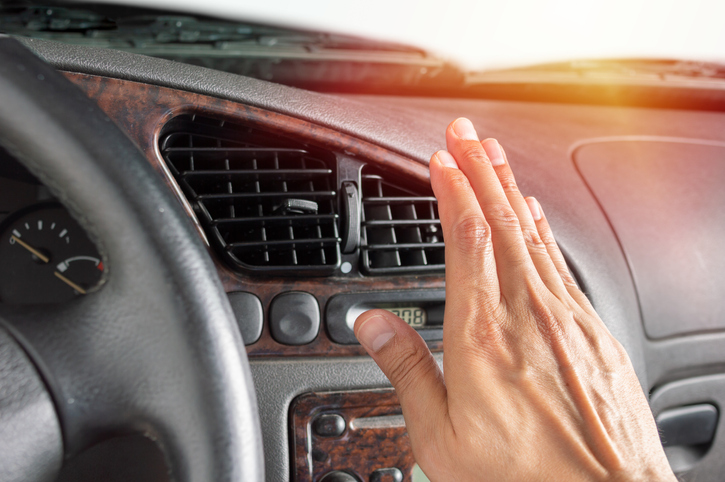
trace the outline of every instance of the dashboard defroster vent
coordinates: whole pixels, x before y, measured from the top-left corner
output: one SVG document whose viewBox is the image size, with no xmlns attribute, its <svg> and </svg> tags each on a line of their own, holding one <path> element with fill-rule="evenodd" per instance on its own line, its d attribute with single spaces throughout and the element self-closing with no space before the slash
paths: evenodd
<svg viewBox="0 0 725 482">
<path fill-rule="evenodd" d="M 370 274 L 390 274 L 441 271 L 445 268 L 444 242 L 439 218 L 436 198 L 424 189 L 413 190 L 396 185 L 387 179 L 380 173 L 364 168 L 362 176 L 362 206 L 363 216 L 362 225 L 363 237 L 361 244 L 363 270 Z"/>
<path fill-rule="evenodd" d="M 340 240 L 338 226 L 335 162 L 334 155 L 321 151 L 315 151 L 303 145 L 240 125 L 196 116 L 181 116 L 169 122 L 162 133 L 160 144 L 161 153 L 203 225 L 210 240 L 232 267 L 253 272 L 281 275 L 322 275 L 329 274 L 340 265 Z"/>
</svg>

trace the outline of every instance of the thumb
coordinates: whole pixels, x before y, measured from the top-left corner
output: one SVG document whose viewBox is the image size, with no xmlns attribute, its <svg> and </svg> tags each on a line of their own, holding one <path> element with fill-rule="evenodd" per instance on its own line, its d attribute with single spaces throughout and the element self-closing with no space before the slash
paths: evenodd
<svg viewBox="0 0 725 482">
<path fill-rule="evenodd" d="M 431 434 L 440 433 L 443 418 L 447 412 L 446 390 L 442 372 L 420 335 L 397 316 L 386 310 L 371 310 L 360 315 L 355 323 L 354 329 L 356 337 L 388 378 L 395 389 L 403 410 L 407 428 L 415 449 L 416 441 L 424 442 Z"/>
</svg>

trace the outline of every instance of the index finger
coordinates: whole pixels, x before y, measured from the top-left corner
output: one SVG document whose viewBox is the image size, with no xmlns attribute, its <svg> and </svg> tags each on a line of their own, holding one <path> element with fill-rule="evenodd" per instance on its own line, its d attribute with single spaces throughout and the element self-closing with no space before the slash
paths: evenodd
<svg viewBox="0 0 725 482">
<path fill-rule="evenodd" d="M 499 282 L 504 299 L 517 296 L 526 291 L 529 286 L 539 278 L 523 237 L 521 229 L 521 221 L 515 210 L 511 205 L 494 167 L 504 165 L 505 161 L 501 150 L 496 150 L 490 158 L 481 143 L 471 122 L 465 118 L 458 118 L 447 128 L 446 135 L 448 148 L 469 180 L 484 216 L 491 229 L 491 235 L 498 271 Z"/>
<path fill-rule="evenodd" d="M 491 241 L 491 229 L 484 217 L 471 185 L 451 154 L 445 151 L 440 151 L 433 155 L 430 164 L 431 183 L 438 202 L 438 208 L 446 246 L 445 251 L 446 279 L 446 301 L 444 331 L 444 340 L 450 341 L 461 336 L 465 337 L 469 330 L 464 326 L 468 320 L 491 320 L 486 314 L 498 309 L 501 299 L 495 258 Z"/>
</svg>

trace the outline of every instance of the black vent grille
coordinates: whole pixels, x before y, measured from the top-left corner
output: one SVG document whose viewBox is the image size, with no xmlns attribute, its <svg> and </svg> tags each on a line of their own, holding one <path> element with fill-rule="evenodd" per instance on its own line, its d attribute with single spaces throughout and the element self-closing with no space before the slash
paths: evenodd
<svg viewBox="0 0 725 482">
<path fill-rule="evenodd" d="M 365 167 L 362 178 L 363 236 L 361 244 L 363 267 L 369 274 L 385 274 L 442 271 L 444 267 L 444 242 L 438 213 L 437 202 L 430 189 L 409 189 L 398 186 L 385 179 L 385 175 Z"/>
<path fill-rule="evenodd" d="M 204 226 L 210 240 L 233 267 L 258 272 L 276 274 L 329 274 L 340 264 L 340 255 L 336 192 L 335 157 L 328 153 L 315 151 L 303 145 L 244 126 L 198 116 L 180 116 L 171 121 L 165 128 L 160 140 L 160 150 L 169 167 Z"/>
</svg>

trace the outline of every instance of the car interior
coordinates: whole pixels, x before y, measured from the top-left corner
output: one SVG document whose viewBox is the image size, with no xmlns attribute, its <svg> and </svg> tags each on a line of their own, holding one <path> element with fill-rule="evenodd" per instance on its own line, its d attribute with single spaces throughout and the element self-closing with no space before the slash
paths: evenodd
<svg viewBox="0 0 725 482">
<path fill-rule="evenodd" d="M 725 405 L 725 189 L 725 84 L 720 76 L 686 75 L 669 64 L 664 75 L 643 74 L 630 64 L 625 75 L 606 77 L 552 68 L 462 78 L 452 67 L 408 49 L 402 66 L 390 66 L 361 47 L 353 66 L 325 51 L 310 61 L 292 56 L 224 71 L 200 54 L 156 54 L 148 43 L 122 50 L 18 34 L 0 22 L 0 90 L 0 475 L 2 480 L 115 480 L 420 481 L 395 391 L 353 335 L 354 319 L 369 308 L 389 309 L 415 328 L 441 363 L 445 282 L 444 242 L 427 167 L 431 154 L 445 147 L 445 128 L 454 118 L 468 117 L 483 137 L 494 137 L 504 146 L 522 192 L 539 199 L 576 280 L 614 336 L 626 349 L 652 408 L 670 465 L 681 480 L 721 480 L 725 470 L 725 427 L 718 414 Z M 389 79 L 407 78 L 419 72 L 408 90 Z"/>
</svg>

